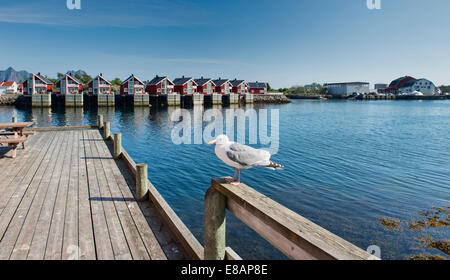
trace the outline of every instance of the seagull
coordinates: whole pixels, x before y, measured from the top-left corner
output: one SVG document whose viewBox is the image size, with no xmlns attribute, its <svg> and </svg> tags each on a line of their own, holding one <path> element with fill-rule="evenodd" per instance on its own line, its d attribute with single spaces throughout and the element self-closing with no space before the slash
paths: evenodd
<svg viewBox="0 0 450 280">
<path fill-rule="evenodd" d="M 218 158 L 222 160 L 227 165 L 235 168 L 236 171 L 232 179 L 227 179 L 227 182 L 236 185 L 240 185 L 241 169 L 249 169 L 253 167 L 264 167 L 273 170 L 283 170 L 283 166 L 279 164 L 270 161 L 271 154 L 268 151 L 260 149 L 255 149 L 251 147 L 230 141 L 226 135 L 219 135 L 216 139 L 208 143 L 210 145 L 215 145 L 215 152 Z M 236 182 L 236 177 L 239 172 L 238 180 Z"/>
</svg>

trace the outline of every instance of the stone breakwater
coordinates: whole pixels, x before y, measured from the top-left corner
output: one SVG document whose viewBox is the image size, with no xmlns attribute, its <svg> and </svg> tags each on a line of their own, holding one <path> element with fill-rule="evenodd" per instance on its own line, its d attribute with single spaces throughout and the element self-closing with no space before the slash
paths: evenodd
<svg viewBox="0 0 450 280">
<path fill-rule="evenodd" d="M 267 103 L 280 104 L 291 103 L 291 102 L 285 95 L 273 94 L 266 94 L 262 95 L 255 94 L 254 96 L 253 94 L 254 102 L 255 103 Z"/>
<path fill-rule="evenodd" d="M 5 95 L 0 95 L 0 106 L 9 106 L 16 105 L 21 96 L 22 95 L 12 94 L 3 94 Z"/>
</svg>

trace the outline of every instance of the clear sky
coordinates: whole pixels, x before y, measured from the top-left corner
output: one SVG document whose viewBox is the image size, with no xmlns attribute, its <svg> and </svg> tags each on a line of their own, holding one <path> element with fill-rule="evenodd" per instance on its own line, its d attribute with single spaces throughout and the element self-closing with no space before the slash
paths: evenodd
<svg viewBox="0 0 450 280">
<path fill-rule="evenodd" d="M 2 0 L 0 11 L 0 70 L 11 66 L 16 69 L 42 73 L 54 78 L 57 72 L 82 69 L 94 76 L 101 72 L 108 78 L 125 78 L 132 73 L 144 80 L 150 79 L 157 74 L 174 78 L 180 75 L 231 78 L 241 78 L 250 81 L 268 81 L 275 88 L 316 82 L 365 81 L 373 83 L 383 82 L 387 83 L 400 76 L 411 75 L 417 78 L 426 77 L 438 85 L 450 83 L 450 0 L 381 0 L 381 10 L 368 10 L 366 0 L 221 0 L 81 0 L 81 10 L 69 10 L 66 6 L 66 0 Z"/>
</svg>

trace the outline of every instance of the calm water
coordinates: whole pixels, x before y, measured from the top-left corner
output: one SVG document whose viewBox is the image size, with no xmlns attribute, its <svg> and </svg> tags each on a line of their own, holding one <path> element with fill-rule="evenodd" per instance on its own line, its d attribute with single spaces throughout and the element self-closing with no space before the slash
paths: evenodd
<svg viewBox="0 0 450 280">
<path fill-rule="evenodd" d="M 299 100 L 287 105 L 254 106 L 254 109 L 279 109 L 280 150 L 272 159 L 285 165 L 285 171 L 275 172 L 264 169 L 244 170 L 242 179 L 245 183 L 307 218 L 363 248 L 373 245 L 381 246 L 382 258 L 405 258 L 412 254 L 422 252 L 413 239 L 414 235 L 406 231 L 394 233 L 384 231 L 376 219 L 382 217 L 405 219 L 417 218 L 417 213 L 435 206 L 450 206 L 450 101 L 425 101 L 325 102 Z M 95 124 L 98 112 L 112 122 L 112 132 L 123 132 L 124 147 L 138 163 L 143 162 L 148 163 L 151 181 L 201 242 L 203 238 L 203 197 L 212 177 L 233 175 L 234 170 L 226 166 L 215 157 L 212 146 L 205 145 L 174 145 L 171 140 L 172 124 L 169 119 L 167 110 L 154 111 L 147 108 L 135 109 L 70 109 L 58 111 L 47 109 L 20 110 L 9 107 L 0 107 L 0 121 L 9 121 L 15 113 L 20 121 L 35 121 L 37 126 Z M 228 245 L 232 247 L 242 256 L 248 259 L 283 258 L 283 256 L 234 217 L 229 216 L 227 221 L 228 235 Z M 440 232 L 442 238 L 450 238 L 449 230 Z"/>
</svg>

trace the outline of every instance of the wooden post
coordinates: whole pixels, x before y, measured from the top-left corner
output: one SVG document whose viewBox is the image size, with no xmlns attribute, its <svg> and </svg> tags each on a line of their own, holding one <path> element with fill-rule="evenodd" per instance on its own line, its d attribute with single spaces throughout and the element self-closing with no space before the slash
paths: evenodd
<svg viewBox="0 0 450 280">
<path fill-rule="evenodd" d="M 99 129 L 103 129 L 103 115 L 98 115 L 98 127 Z"/>
<path fill-rule="evenodd" d="M 121 133 L 118 133 L 114 134 L 114 158 L 117 159 L 121 156 L 122 152 L 122 140 Z"/>
<path fill-rule="evenodd" d="M 15 123 L 17 122 L 17 117 L 13 116 L 15 117 L 12 117 L 12 122 Z"/>
<path fill-rule="evenodd" d="M 226 197 L 211 187 L 207 191 L 205 196 L 204 223 L 204 260 L 225 260 L 226 252 Z"/>
<path fill-rule="evenodd" d="M 104 129 L 103 127 L 104 133 L 104 140 L 108 140 L 109 139 L 111 134 L 110 129 L 110 122 L 104 122 Z"/>
<path fill-rule="evenodd" d="M 136 200 L 140 202 L 149 200 L 148 199 L 148 193 L 149 191 L 147 183 L 148 179 L 148 165 L 146 164 L 137 164 L 136 167 Z"/>
</svg>

